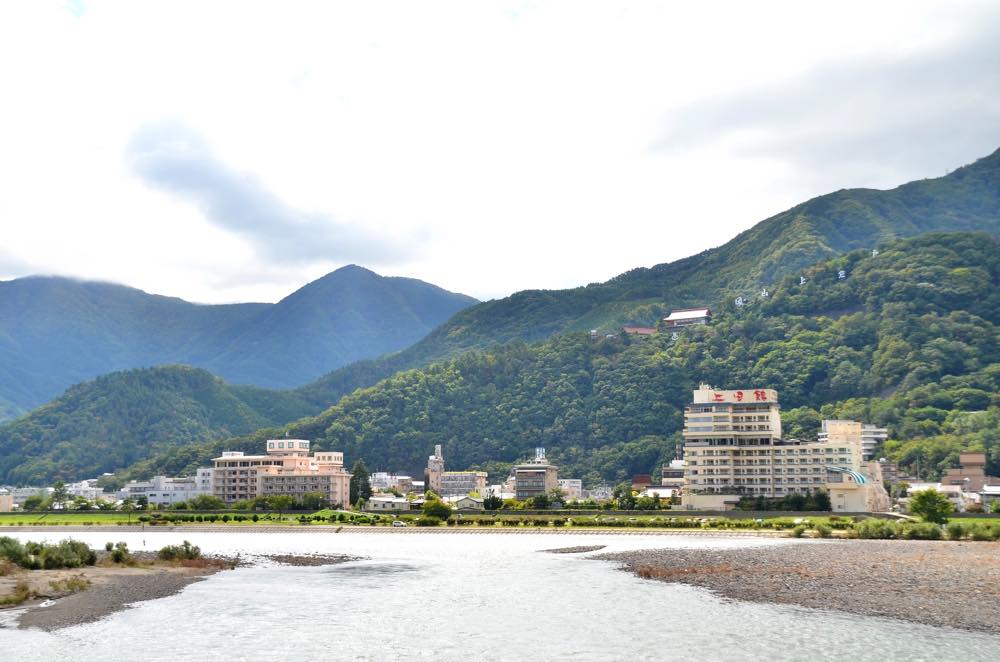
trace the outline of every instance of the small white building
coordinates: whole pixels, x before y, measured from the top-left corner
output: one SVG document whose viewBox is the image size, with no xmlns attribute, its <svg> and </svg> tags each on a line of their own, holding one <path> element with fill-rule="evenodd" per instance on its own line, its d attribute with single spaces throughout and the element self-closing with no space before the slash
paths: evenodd
<svg viewBox="0 0 1000 662">
<path fill-rule="evenodd" d="M 97 486 L 98 479 L 97 478 L 66 484 L 67 493 L 72 497 L 82 497 L 90 501 L 96 501 L 106 498 L 113 498 L 113 495 L 105 495 L 103 489 Z"/>
<path fill-rule="evenodd" d="M 130 481 L 118 494 L 121 499 L 129 498 L 134 501 L 144 496 L 150 505 L 169 506 L 185 501 L 200 495 L 212 495 L 212 469 L 199 469 L 195 476 L 183 477 L 154 476 L 150 481 Z"/>
<path fill-rule="evenodd" d="M 573 479 L 561 478 L 557 480 L 559 489 L 563 492 L 565 500 L 569 501 L 578 500 L 582 498 L 583 491 L 581 479 Z"/>
<path fill-rule="evenodd" d="M 404 497 L 388 496 L 373 496 L 365 502 L 364 510 L 374 512 L 399 512 L 411 510 L 411 502 Z"/>
<path fill-rule="evenodd" d="M 704 325 L 710 323 L 712 314 L 708 307 L 699 308 L 681 309 L 672 310 L 668 316 L 663 319 L 663 323 L 667 328 L 672 329 L 695 325 Z"/>
<path fill-rule="evenodd" d="M 451 504 L 456 511 L 484 511 L 484 500 L 481 498 L 465 495 L 459 497 L 449 498 L 445 500 Z"/>
</svg>

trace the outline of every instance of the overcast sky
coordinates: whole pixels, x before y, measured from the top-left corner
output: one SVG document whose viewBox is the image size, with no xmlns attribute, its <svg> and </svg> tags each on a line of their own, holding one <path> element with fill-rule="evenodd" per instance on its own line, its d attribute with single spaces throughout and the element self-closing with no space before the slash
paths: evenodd
<svg viewBox="0 0 1000 662">
<path fill-rule="evenodd" d="M 561 288 L 605 280 L 627 269 L 671 261 L 720 244 L 753 224 L 812 196 L 846 187 L 891 187 L 916 178 L 938 176 L 1000 148 L 1000 2 L 776 2 L 764 3 L 482 2 L 39 2 L 0 3 L 0 280 L 43 272 L 114 281 L 199 302 L 274 301 L 342 264 L 357 263 L 387 275 L 412 276 L 485 299 L 528 288 Z"/>
</svg>

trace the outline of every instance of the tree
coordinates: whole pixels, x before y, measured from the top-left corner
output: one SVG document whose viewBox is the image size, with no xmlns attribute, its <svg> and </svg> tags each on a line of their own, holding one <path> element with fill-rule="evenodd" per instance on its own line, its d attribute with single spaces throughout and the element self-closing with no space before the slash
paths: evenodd
<svg viewBox="0 0 1000 662">
<path fill-rule="evenodd" d="M 61 507 L 69 500 L 69 494 L 65 484 L 63 481 L 57 481 L 54 485 L 54 490 L 52 496 L 53 503 Z"/>
<path fill-rule="evenodd" d="M 353 504 L 357 503 L 359 499 L 367 500 L 371 498 L 372 492 L 370 481 L 370 475 L 363 460 L 359 458 L 354 465 L 350 482 L 350 502 Z"/>
<path fill-rule="evenodd" d="M 275 495 L 267 497 L 267 507 L 272 510 L 283 511 L 292 509 L 295 500 L 292 496 L 286 495 Z"/>
<path fill-rule="evenodd" d="M 632 484 L 624 482 L 617 485 L 612 492 L 612 500 L 617 508 L 621 510 L 631 510 L 635 508 L 636 504 L 636 497 L 632 490 Z"/>
<path fill-rule="evenodd" d="M 489 511 L 498 510 L 503 507 L 503 500 L 494 494 L 491 493 L 483 499 L 484 509 Z"/>
<path fill-rule="evenodd" d="M 551 502 L 549 497 L 546 493 L 542 493 L 530 498 L 528 507 L 531 509 L 540 510 L 544 510 L 549 508 Z"/>
<path fill-rule="evenodd" d="M 329 506 L 329 501 L 326 495 L 320 492 L 309 492 L 302 495 L 298 504 L 305 510 L 313 510 L 311 511 L 321 510 Z"/>
<path fill-rule="evenodd" d="M 32 511 L 39 510 L 44 501 L 42 497 L 37 495 L 33 495 L 26 498 L 23 504 L 24 510 L 28 511 Z"/>
<path fill-rule="evenodd" d="M 438 499 L 429 499 L 423 504 L 422 511 L 425 516 L 437 518 L 441 520 L 447 520 L 452 513 L 452 509 L 450 505 Z"/>
<path fill-rule="evenodd" d="M 909 503 L 909 509 L 911 513 L 921 517 L 924 521 L 938 523 L 947 523 L 947 517 L 953 510 L 953 506 L 946 496 L 934 489 L 928 489 L 913 493 Z"/>
</svg>

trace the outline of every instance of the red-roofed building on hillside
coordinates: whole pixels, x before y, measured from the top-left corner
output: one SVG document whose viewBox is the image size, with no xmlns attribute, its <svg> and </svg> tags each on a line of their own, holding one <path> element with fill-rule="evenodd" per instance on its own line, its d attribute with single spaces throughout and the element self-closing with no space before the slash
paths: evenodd
<svg viewBox="0 0 1000 662">
<path fill-rule="evenodd" d="M 701 308 L 679 309 L 672 311 L 663 321 L 667 328 L 675 328 L 694 325 L 703 325 L 708 324 L 711 320 L 711 312 L 709 308 L 705 307 Z"/>
<path fill-rule="evenodd" d="M 649 336 L 656 333 L 657 329 L 653 327 L 629 326 L 622 326 L 622 332 L 629 335 Z"/>
</svg>

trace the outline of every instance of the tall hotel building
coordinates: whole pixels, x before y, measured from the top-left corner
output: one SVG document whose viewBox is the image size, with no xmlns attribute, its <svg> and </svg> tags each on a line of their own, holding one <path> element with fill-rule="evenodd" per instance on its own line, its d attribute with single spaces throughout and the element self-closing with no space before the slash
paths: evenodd
<svg viewBox="0 0 1000 662">
<path fill-rule="evenodd" d="M 693 401 L 685 410 L 684 444 L 685 482 L 682 504 L 686 508 L 720 510 L 732 508 L 741 496 L 781 497 L 794 492 L 806 493 L 818 488 L 831 489 L 831 483 L 867 484 L 868 479 L 860 473 L 862 464 L 860 440 L 834 434 L 822 443 L 782 439 L 780 411 L 777 392 L 771 389 L 717 390 L 702 384 L 693 394 Z"/>
<path fill-rule="evenodd" d="M 224 452 L 222 456 L 214 459 L 213 494 L 227 503 L 264 496 L 287 495 L 299 498 L 307 493 L 322 493 L 333 504 L 349 505 L 349 482 L 352 475 L 344 469 L 342 452 L 317 452 L 311 457 L 309 453 L 310 441 L 295 439 L 281 439 L 266 441 L 267 455 L 246 455 L 241 452 Z"/>
</svg>

